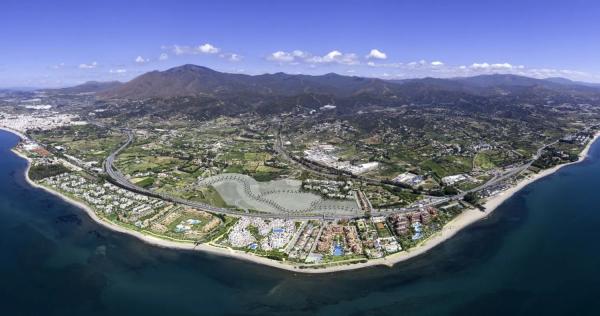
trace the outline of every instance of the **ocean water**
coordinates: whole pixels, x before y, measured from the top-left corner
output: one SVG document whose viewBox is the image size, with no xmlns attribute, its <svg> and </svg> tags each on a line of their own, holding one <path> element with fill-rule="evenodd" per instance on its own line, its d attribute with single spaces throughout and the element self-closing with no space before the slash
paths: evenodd
<svg viewBox="0 0 600 316">
<path fill-rule="evenodd" d="M 326 275 L 307 275 L 292 273 L 241 261 L 194 252 L 177 251 L 149 246 L 129 236 L 107 230 L 94 223 L 79 209 L 41 190 L 29 187 L 22 176 L 27 163 L 9 151 L 19 141 L 15 135 L 0 131 L 0 315 L 476 315 L 599 315 L 600 311 L 600 147 L 598 142 L 591 147 L 591 157 L 580 164 L 565 167 L 555 174 L 530 185 L 507 201 L 487 219 L 472 225 L 429 253 L 391 268 L 379 267 Z"/>
</svg>

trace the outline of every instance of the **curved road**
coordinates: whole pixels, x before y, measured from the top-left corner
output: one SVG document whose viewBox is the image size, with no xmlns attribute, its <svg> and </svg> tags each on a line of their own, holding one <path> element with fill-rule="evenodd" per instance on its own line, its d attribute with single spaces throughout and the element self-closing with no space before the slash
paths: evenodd
<svg viewBox="0 0 600 316">
<path fill-rule="evenodd" d="M 265 218 L 282 218 L 287 219 L 310 220 L 352 218 L 357 216 L 339 216 L 315 215 L 283 214 L 263 213 L 247 213 L 232 209 L 217 207 L 205 203 L 187 200 L 162 193 L 155 192 L 136 185 L 130 182 L 119 170 L 114 167 L 114 162 L 117 155 L 133 142 L 133 133 L 127 129 L 127 141 L 116 150 L 108 156 L 104 163 L 104 170 L 114 184 L 131 191 L 148 196 L 188 206 L 205 211 L 215 213 L 231 215 L 256 217 Z"/>
<path fill-rule="evenodd" d="M 313 215 L 258 213 L 247 213 L 232 209 L 216 207 L 205 203 L 188 200 L 149 190 L 136 185 L 130 182 L 119 170 L 114 167 L 114 162 L 117 155 L 132 143 L 134 136 L 130 130 L 125 130 L 128 136 L 127 141 L 111 154 L 105 161 L 103 166 L 104 170 L 113 183 L 123 188 L 137 193 L 171 202 L 189 206 L 198 209 L 209 212 L 229 215 L 246 216 L 264 218 L 277 218 L 307 220 L 320 220 L 322 219 L 331 220 L 357 217 L 348 215 L 344 216 Z M 473 192 L 477 192 L 506 180 L 516 175 L 529 168 L 534 161 L 538 159 L 544 149 L 558 142 L 554 141 L 539 148 L 533 158 L 526 163 L 508 170 L 501 175 L 493 178 L 480 186 L 458 194 L 427 203 L 426 205 L 433 206 L 438 205 L 453 200 L 460 200 L 464 198 L 466 194 Z M 370 216 L 385 216 L 393 213 L 414 211 L 419 207 L 409 207 L 394 210 L 384 211 L 373 210 Z M 276 149 L 288 159 L 292 160 L 281 147 Z M 281 142 L 280 134 L 277 142 Z M 300 164 L 303 168 L 307 167 Z"/>
</svg>

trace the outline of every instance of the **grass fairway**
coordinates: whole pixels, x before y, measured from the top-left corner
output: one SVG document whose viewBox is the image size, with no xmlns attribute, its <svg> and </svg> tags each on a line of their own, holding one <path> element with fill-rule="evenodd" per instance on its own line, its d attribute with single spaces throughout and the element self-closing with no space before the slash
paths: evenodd
<svg viewBox="0 0 600 316">
<path fill-rule="evenodd" d="M 428 170 L 434 173 L 437 177 L 441 178 L 446 176 L 470 172 L 472 168 L 472 164 L 470 159 L 466 157 L 454 156 L 446 156 L 448 157 L 443 157 L 431 159 L 425 161 L 421 163 L 421 168 Z"/>
<path fill-rule="evenodd" d="M 192 200 L 202 202 L 218 207 L 229 207 L 220 195 L 211 185 L 207 187 L 203 187 L 197 190 L 195 190 L 181 197 Z"/>
<path fill-rule="evenodd" d="M 475 156 L 474 161 L 475 166 L 480 168 L 483 170 L 488 170 L 492 169 L 496 166 L 491 160 L 489 156 L 484 152 L 480 152 Z"/>
<path fill-rule="evenodd" d="M 134 181 L 135 184 L 144 188 L 147 188 L 151 186 L 154 182 L 155 181 L 153 177 L 147 177 L 145 178 L 139 179 L 138 181 Z"/>
<path fill-rule="evenodd" d="M 117 158 L 116 164 L 118 168 L 127 174 L 134 174 L 138 172 L 145 172 L 149 171 L 158 172 L 162 172 L 166 170 L 170 170 L 179 165 L 183 165 L 185 163 L 179 159 L 171 157 L 163 156 L 148 156 L 134 157 L 126 155 L 122 155 Z"/>
<path fill-rule="evenodd" d="M 223 171 L 226 173 L 243 173 L 244 171 L 244 167 L 240 165 L 232 165 L 228 167 Z"/>
</svg>

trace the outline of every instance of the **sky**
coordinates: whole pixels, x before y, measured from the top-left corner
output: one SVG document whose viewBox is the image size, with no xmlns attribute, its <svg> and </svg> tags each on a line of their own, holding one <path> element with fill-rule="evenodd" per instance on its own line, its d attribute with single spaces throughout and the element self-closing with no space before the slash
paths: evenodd
<svg viewBox="0 0 600 316">
<path fill-rule="evenodd" d="M 341 74 L 389 79 L 466 76 L 491 73 L 511 73 L 541 78 L 558 77 L 600 83 L 600 1 L 511 0 L 497 1 L 476 0 L 416 1 L 249 1 L 154 1 L 150 0 L 54 1 L 2 0 L 0 11 L 0 87 L 54 87 L 69 86 L 91 80 L 105 81 L 114 80 L 126 81 L 151 70 L 162 70 L 188 63 L 206 66 L 219 71 L 252 74 L 283 72 L 319 75 L 332 72 Z"/>
</svg>

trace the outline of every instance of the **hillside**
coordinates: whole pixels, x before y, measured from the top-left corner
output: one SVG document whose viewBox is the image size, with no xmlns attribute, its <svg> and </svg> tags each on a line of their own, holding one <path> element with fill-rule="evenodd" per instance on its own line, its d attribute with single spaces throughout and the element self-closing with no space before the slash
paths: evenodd
<svg viewBox="0 0 600 316">
<path fill-rule="evenodd" d="M 282 97 L 309 95 L 323 95 L 335 98 L 346 98 L 367 95 L 371 98 L 390 99 L 399 99 L 409 102 L 422 102 L 442 98 L 433 96 L 440 93 L 480 95 L 538 93 L 542 91 L 546 93 L 596 93 L 600 91 L 591 84 L 586 85 L 564 79 L 560 80 L 556 78 L 545 80 L 513 75 L 497 74 L 445 79 L 431 78 L 388 81 L 375 78 L 368 78 L 352 76 L 344 76 L 333 73 L 318 76 L 304 75 L 293 75 L 282 73 L 255 75 L 236 74 L 219 72 L 206 67 L 188 64 L 163 71 L 154 71 L 146 73 L 124 84 L 116 83 L 89 83 L 68 89 L 72 91 L 96 91 L 100 98 L 134 99 L 188 97 L 219 97 L 235 95 L 273 96 Z"/>
<path fill-rule="evenodd" d="M 378 79 L 342 76 L 333 73 L 320 76 L 298 75 L 291 75 L 283 73 L 256 75 L 235 74 L 218 72 L 205 67 L 193 65 L 185 65 L 164 71 L 153 71 L 142 75 L 122 85 L 98 94 L 104 98 L 120 98 L 139 99 L 157 97 L 167 98 L 171 97 L 220 95 L 232 93 L 246 93 L 264 95 L 293 96 L 307 93 L 346 96 L 367 92 L 383 93 L 387 87 L 394 84 Z"/>
<path fill-rule="evenodd" d="M 123 83 L 118 81 L 98 82 L 100 81 L 89 81 L 79 85 L 71 87 L 56 89 L 49 89 L 44 91 L 51 93 L 71 94 L 92 93 L 97 93 L 105 91 L 114 89 L 123 85 Z"/>
</svg>

